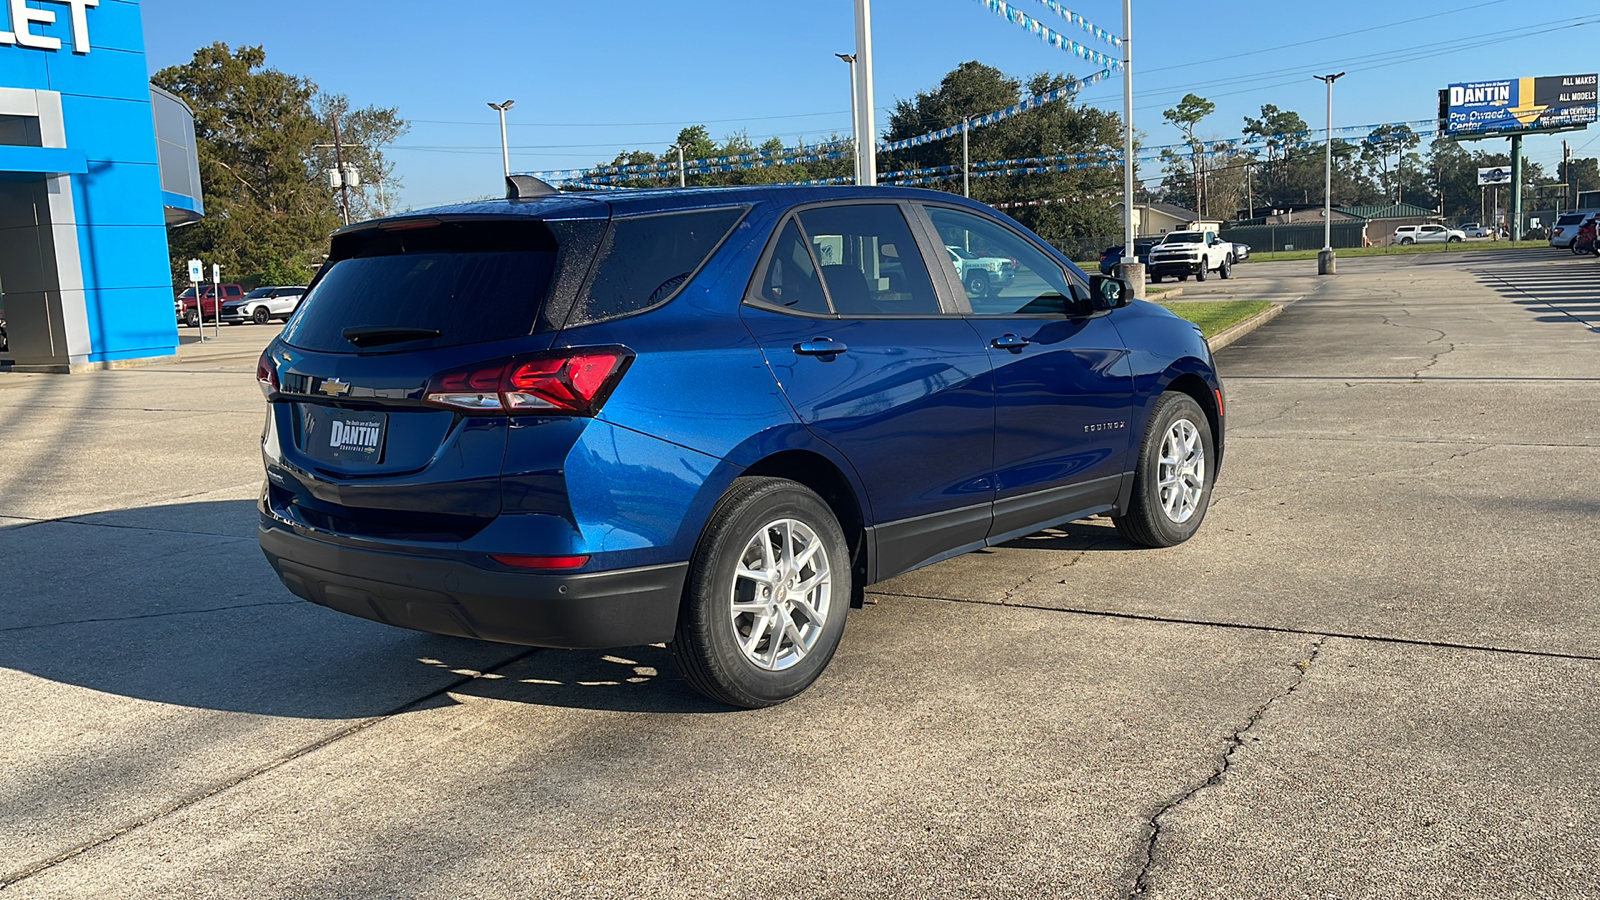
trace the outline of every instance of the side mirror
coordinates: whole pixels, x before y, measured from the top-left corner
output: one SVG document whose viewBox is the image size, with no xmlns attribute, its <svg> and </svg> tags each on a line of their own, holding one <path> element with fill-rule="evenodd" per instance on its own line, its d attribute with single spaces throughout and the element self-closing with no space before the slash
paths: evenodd
<svg viewBox="0 0 1600 900">
<path fill-rule="evenodd" d="M 1134 296 L 1133 288 L 1127 281 L 1117 278 L 1100 275 L 1092 275 L 1090 281 L 1090 289 L 1091 299 L 1097 311 L 1110 310 L 1126 306 Z"/>
</svg>

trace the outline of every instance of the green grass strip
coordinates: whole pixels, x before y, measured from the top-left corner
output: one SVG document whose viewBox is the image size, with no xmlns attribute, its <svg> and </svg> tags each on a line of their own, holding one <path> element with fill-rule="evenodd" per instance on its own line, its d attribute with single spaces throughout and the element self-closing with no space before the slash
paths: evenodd
<svg viewBox="0 0 1600 900">
<path fill-rule="evenodd" d="M 1197 324 L 1201 327 L 1204 337 L 1210 338 L 1224 330 L 1266 310 L 1272 305 L 1268 300 L 1242 300 L 1238 301 L 1198 302 L 1176 301 L 1158 304 L 1181 317 Z"/>
</svg>

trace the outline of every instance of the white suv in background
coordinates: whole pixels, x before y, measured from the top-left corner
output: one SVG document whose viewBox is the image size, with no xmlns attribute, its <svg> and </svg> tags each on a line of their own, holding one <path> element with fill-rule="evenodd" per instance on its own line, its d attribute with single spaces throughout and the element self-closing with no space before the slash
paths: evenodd
<svg viewBox="0 0 1600 900">
<path fill-rule="evenodd" d="M 224 301 L 220 313 L 221 321 L 227 323 L 253 322 L 257 324 L 266 324 L 273 319 L 287 320 L 297 307 L 306 290 L 305 286 L 279 286 L 275 287 L 260 287 L 238 300 Z"/>
<path fill-rule="evenodd" d="M 1392 243 L 1404 245 L 1427 243 L 1449 243 L 1465 241 L 1466 235 L 1462 231 L 1435 224 L 1426 224 L 1422 225 L 1405 225 L 1397 227 L 1391 238 Z"/>
</svg>

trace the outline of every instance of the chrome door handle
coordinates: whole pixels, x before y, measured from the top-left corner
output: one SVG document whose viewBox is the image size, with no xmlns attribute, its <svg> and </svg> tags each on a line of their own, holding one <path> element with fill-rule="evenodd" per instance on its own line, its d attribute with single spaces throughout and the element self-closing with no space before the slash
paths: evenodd
<svg viewBox="0 0 1600 900">
<path fill-rule="evenodd" d="M 820 337 L 794 345 L 794 352 L 801 355 L 820 356 L 829 356 L 845 352 L 849 348 L 844 344 L 825 337 Z"/>
<path fill-rule="evenodd" d="M 1020 350 L 1030 345 L 1031 341 L 1024 337 L 1014 334 L 1008 333 L 991 340 L 991 346 L 997 349 Z"/>
</svg>

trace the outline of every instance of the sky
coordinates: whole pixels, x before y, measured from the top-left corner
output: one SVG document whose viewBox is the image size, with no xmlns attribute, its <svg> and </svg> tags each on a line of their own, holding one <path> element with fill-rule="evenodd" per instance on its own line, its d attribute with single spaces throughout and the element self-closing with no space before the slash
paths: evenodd
<svg viewBox="0 0 1600 900">
<path fill-rule="evenodd" d="M 269 66 L 314 80 L 324 91 L 348 94 L 354 106 L 396 107 L 413 128 L 389 151 L 403 185 L 401 205 L 419 208 L 502 192 L 498 117 L 486 102 L 515 99 L 509 120 L 513 172 L 573 168 L 605 162 L 624 149 L 665 150 L 682 127 L 704 123 L 716 139 L 744 130 L 755 143 L 776 135 L 792 146 L 850 133 L 848 67 L 833 54 L 855 52 L 854 0 L 678 0 L 672 4 L 639 0 L 273 0 L 141 0 L 150 71 L 185 62 L 209 42 L 264 46 Z M 1312 75 L 1347 72 L 1334 88 L 1334 127 L 1421 120 L 1436 117 L 1438 90 L 1453 82 L 1594 72 L 1600 10 L 1513 0 L 1463 0 L 1453 5 L 1348 0 L 1340 4 L 1247 0 L 1216 2 L 1132 0 L 1134 122 L 1147 144 L 1172 144 L 1180 136 L 1160 115 L 1191 91 L 1217 104 L 1197 133 L 1213 139 L 1236 137 L 1264 103 L 1295 110 L 1317 129 L 1326 121 L 1326 90 Z M 994 13 L 980 0 L 871 0 L 876 108 L 880 135 L 895 101 L 934 89 L 944 75 L 964 61 L 977 60 L 1020 78 L 1045 70 L 1088 76 L 1100 67 L 1048 44 Z M 1584 133 L 1526 138 L 1525 154 L 1553 171 L 1566 137 L 1577 156 L 1600 156 L 1600 125 Z M 1120 53 L 1063 19 L 1042 0 L 1011 0 L 1014 7 L 1092 49 Z M 1062 0 L 1058 3 L 1113 34 L 1123 35 L 1121 4 L 1113 0 Z M 1119 75 L 1086 89 L 1079 101 L 1120 112 L 1123 83 Z M 1509 142 L 1499 138 L 1471 145 L 1503 153 Z"/>
</svg>

